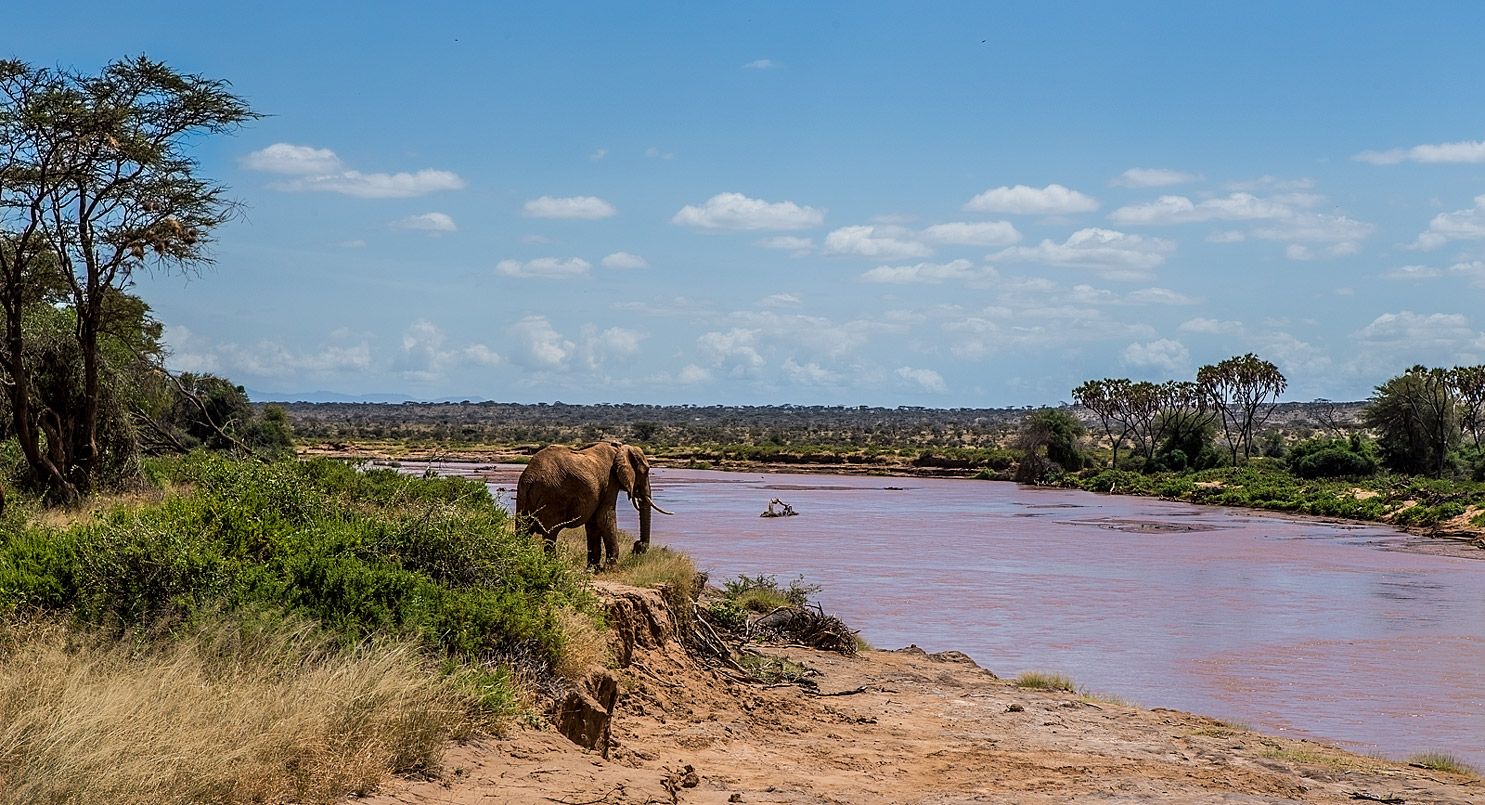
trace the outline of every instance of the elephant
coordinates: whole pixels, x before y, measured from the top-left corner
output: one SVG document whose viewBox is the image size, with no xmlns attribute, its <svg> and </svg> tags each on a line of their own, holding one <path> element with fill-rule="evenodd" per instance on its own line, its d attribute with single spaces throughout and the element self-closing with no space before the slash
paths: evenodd
<svg viewBox="0 0 1485 805">
<path fill-rule="evenodd" d="M 579 448 L 551 444 L 538 451 L 519 477 L 515 509 L 518 520 L 543 538 L 549 551 L 554 548 L 557 535 L 565 528 L 582 525 L 586 530 L 589 567 L 602 568 L 605 552 L 609 566 L 618 560 L 617 521 L 615 507 L 619 490 L 625 491 L 639 515 L 640 534 L 632 549 L 637 554 L 647 550 L 650 540 L 651 510 L 672 514 L 654 503 L 651 494 L 648 462 L 640 447 L 613 442 L 599 442 Z"/>
</svg>

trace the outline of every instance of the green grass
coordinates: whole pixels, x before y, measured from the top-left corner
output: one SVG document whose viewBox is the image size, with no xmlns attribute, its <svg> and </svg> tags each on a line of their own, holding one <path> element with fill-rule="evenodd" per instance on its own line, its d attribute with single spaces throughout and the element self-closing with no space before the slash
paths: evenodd
<svg viewBox="0 0 1485 805">
<path fill-rule="evenodd" d="M 1431 751 L 1412 755 L 1406 760 L 1409 764 L 1448 773 L 1471 777 L 1479 777 L 1479 770 L 1451 753 L 1439 751 Z"/>
<path fill-rule="evenodd" d="M 1077 693 L 1078 688 L 1075 682 L 1067 675 L 1053 672 L 1025 671 L 1018 675 L 1013 684 L 1018 687 L 1030 689 L 1064 691 Z"/>
</svg>

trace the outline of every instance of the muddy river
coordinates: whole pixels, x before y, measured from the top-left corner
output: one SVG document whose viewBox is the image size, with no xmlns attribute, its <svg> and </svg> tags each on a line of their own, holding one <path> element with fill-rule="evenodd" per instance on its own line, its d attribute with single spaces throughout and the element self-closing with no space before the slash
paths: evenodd
<svg viewBox="0 0 1485 805">
<path fill-rule="evenodd" d="M 730 473 L 659 469 L 652 475 L 656 501 L 677 514 L 655 517 L 654 541 L 684 550 L 717 580 L 744 574 L 775 574 L 783 582 L 799 574 L 825 589 L 815 597 L 880 649 L 915 643 L 928 651 L 959 649 L 1004 678 L 1026 670 L 1063 672 L 1090 690 L 1115 694 L 1148 707 L 1168 707 L 1238 721 L 1264 731 L 1317 739 L 1398 759 L 1425 750 L 1444 750 L 1485 768 L 1485 560 L 1421 554 L 1408 548 L 1418 540 L 1381 527 L 1264 515 L 1248 511 L 966 480 Z M 757 516 L 775 496 L 792 505 L 800 516 L 768 519 Z M 518 466 L 502 469 L 490 487 L 513 487 Z M 621 512 L 621 528 L 637 532 L 635 513 Z"/>
</svg>

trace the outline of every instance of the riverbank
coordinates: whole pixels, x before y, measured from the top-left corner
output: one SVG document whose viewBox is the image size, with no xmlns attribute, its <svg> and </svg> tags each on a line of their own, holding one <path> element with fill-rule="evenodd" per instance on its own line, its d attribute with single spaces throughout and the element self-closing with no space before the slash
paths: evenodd
<svg viewBox="0 0 1485 805">
<path fill-rule="evenodd" d="M 525 726 L 505 736 L 450 746 L 438 779 L 397 780 L 361 803 L 517 803 L 935 803 L 952 802 L 1043 803 L 1099 800 L 1134 802 L 1468 803 L 1485 798 L 1485 783 L 1476 778 L 1358 755 L 1309 741 L 1262 735 L 1238 725 L 1165 709 L 1151 710 L 1068 691 L 1019 687 L 955 651 L 929 655 L 913 647 L 892 651 L 867 651 L 853 657 L 789 646 L 757 646 L 759 650 L 811 668 L 805 685 L 748 683 L 696 661 L 667 628 L 659 594 L 599 583 L 621 642 L 615 648 L 618 689 L 608 746 L 585 751 L 554 732 Z"/>
</svg>

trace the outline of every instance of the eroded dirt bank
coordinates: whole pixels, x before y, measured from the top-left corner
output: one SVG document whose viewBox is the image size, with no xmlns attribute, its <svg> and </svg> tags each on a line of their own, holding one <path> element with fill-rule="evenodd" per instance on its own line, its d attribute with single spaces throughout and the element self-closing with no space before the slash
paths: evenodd
<svg viewBox="0 0 1485 805">
<path fill-rule="evenodd" d="M 953 651 L 932 656 L 914 648 L 869 652 L 853 658 L 796 647 L 762 648 L 815 669 L 814 686 L 745 684 L 701 663 L 676 639 L 658 593 L 599 583 L 615 617 L 618 693 L 606 749 L 583 750 L 551 729 L 519 728 L 506 737 L 450 747 L 441 780 L 398 780 L 363 802 L 387 805 L 394 803 L 743 803 L 1160 802 L 1221 803 L 1485 802 L 1485 782 L 1371 758 L 1305 741 L 1265 736 L 1206 717 L 1083 699 L 1068 692 L 1021 689 Z"/>
</svg>

